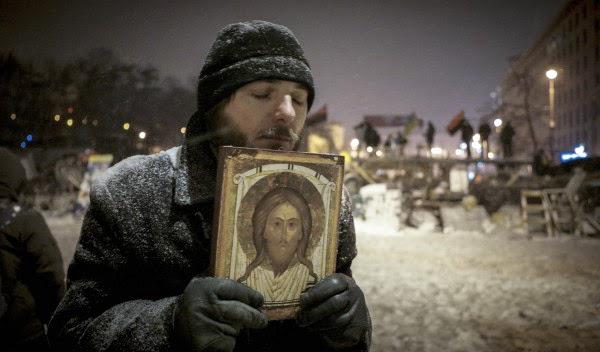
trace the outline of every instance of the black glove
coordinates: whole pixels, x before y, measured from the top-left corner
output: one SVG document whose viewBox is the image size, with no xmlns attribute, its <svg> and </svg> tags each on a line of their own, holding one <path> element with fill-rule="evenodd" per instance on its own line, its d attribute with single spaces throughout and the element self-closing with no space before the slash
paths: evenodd
<svg viewBox="0 0 600 352">
<path fill-rule="evenodd" d="M 300 297 L 301 309 L 297 317 L 298 324 L 321 335 L 327 344 L 334 349 L 340 349 L 355 346 L 360 343 L 364 344 L 365 351 L 369 348 L 371 335 L 371 323 L 363 292 L 351 277 L 338 273 L 327 277 L 310 289 Z"/>
<path fill-rule="evenodd" d="M 263 328 L 267 326 L 268 322 L 266 315 L 258 310 L 262 305 L 264 300 L 260 293 L 242 284 L 228 279 L 208 277 L 192 279 L 184 291 L 175 310 L 173 327 L 177 346 L 189 351 L 233 351 L 237 336 L 241 328 Z"/>
</svg>

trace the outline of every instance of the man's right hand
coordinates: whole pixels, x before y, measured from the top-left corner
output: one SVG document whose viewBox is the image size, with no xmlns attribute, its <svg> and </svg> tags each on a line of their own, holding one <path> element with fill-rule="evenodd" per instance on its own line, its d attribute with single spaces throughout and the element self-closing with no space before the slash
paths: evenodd
<svg viewBox="0 0 600 352">
<path fill-rule="evenodd" d="M 264 299 L 260 293 L 240 283 L 228 279 L 208 277 L 206 278 L 194 278 L 188 284 L 174 313 L 174 333 L 176 337 L 178 346 L 185 347 L 187 351 L 233 351 L 237 336 L 242 328 L 260 329 L 267 326 L 268 320 L 265 314 L 258 310 L 263 305 Z"/>
</svg>

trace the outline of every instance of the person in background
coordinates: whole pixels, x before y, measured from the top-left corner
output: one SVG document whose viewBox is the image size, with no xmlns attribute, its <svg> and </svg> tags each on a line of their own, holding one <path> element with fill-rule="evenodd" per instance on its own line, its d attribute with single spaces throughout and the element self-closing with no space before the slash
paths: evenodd
<svg viewBox="0 0 600 352">
<path fill-rule="evenodd" d="M 65 286 L 62 257 L 59 248 L 44 219 L 40 213 L 21 204 L 20 197 L 26 185 L 26 173 L 18 157 L 7 149 L 0 147 L 0 248 L 2 295 L 6 305 L 5 312 L 0 319 L 0 344 L 2 352 L 15 351 L 44 351 L 49 349 L 45 331 L 45 327 L 65 292 Z"/>
<path fill-rule="evenodd" d="M 462 142 L 466 143 L 467 147 L 466 148 L 467 156 L 469 159 L 472 157 L 471 148 L 471 140 L 473 136 L 473 128 L 469 122 L 465 119 L 464 119 L 461 124 L 461 138 Z"/>
<path fill-rule="evenodd" d="M 425 137 L 428 149 L 427 154 L 431 155 L 431 150 L 433 146 L 434 139 L 436 130 L 434 125 L 433 125 L 431 121 L 429 121 L 427 127 L 427 129 L 425 133 Z"/>
<path fill-rule="evenodd" d="M 500 133 L 500 141 L 502 145 L 503 151 L 503 156 L 505 159 L 510 158 L 513 156 L 512 144 L 512 140 L 515 134 L 515 131 L 510 121 L 507 121 Z"/>
<path fill-rule="evenodd" d="M 489 150 L 489 138 L 491 134 L 491 129 L 490 125 L 486 122 L 485 121 L 480 124 L 478 132 L 480 134 L 482 147 L 482 153 L 481 158 L 485 160 L 488 156 Z"/>
</svg>

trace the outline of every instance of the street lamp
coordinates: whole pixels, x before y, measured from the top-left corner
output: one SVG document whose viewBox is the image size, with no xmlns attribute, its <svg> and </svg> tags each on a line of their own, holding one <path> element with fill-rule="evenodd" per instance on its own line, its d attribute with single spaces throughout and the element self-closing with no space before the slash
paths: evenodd
<svg viewBox="0 0 600 352">
<path fill-rule="evenodd" d="M 549 136 L 550 152 L 554 160 L 554 138 L 555 118 L 554 97 L 555 95 L 554 82 L 558 75 L 558 72 L 554 69 L 550 69 L 545 72 L 546 76 L 549 80 L 549 101 L 550 115 L 549 122 L 550 134 Z"/>
</svg>

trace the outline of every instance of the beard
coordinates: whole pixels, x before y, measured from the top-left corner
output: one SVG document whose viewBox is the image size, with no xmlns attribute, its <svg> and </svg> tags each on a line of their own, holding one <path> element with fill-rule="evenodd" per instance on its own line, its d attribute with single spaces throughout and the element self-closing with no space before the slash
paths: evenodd
<svg viewBox="0 0 600 352">
<path fill-rule="evenodd" d="M 231 122 L 231 118 L 222 111 L 219 111 L 211 126 L 215 133 L 212 141 L 217 147 L 227 145 L 240 147 L 257 148 L 251 142 L 249 136 L 243 133 L 235 124 Z M 284 150 L 284 142 L 277 142 L 276 139 L 288 140 L 292 141 L 292 151 L 298 151 L 300 147 L 301 136 L 292 129 L 281 125 L 278 125 L 273 127 L 259 131 L 256 138 L 268 138 L 275 139 L 266 149 L 280 150 Z"/>
</svg>

